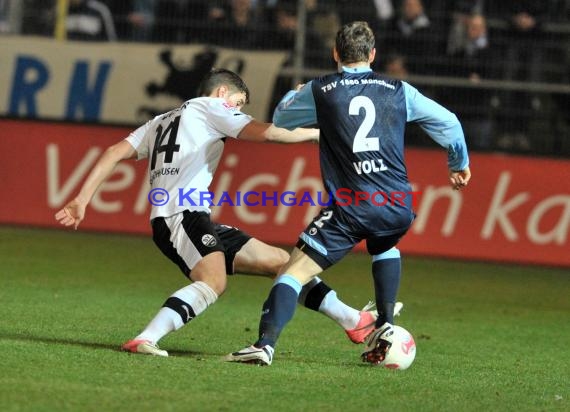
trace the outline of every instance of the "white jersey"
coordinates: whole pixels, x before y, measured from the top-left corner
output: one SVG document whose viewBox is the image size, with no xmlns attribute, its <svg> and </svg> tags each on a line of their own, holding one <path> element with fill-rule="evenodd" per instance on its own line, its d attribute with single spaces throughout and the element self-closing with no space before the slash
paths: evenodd
<svg viewBox="0 0 570 412">
<path fill-rule="evenodd" d="M 207 193 L 222 154 L 224 145 L 223 138 L 228 137 L 235 138 L 248 123 L 252 121 L 252 117 L 227 104 L 223 98 L 200 97 L 186 101 L 181 107 L 156 117 L 130 134 L 126 139 L 137 152 L 138 159 L 148 158 L 148 166 L 150 185 L 149 200 L 152 204 L 150 219 L 172 216 L 185 210 L 210 212 Z"/>
</svg>

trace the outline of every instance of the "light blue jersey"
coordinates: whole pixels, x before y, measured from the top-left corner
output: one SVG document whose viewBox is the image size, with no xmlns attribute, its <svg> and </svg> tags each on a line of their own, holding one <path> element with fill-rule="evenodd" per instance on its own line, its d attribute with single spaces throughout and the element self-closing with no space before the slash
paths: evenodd
<svg viewBox="0 0 570 412">
<path fill-rule="evenodd" d="M 422 129 L 436 142 L 448 151 L 448 168 L 455 171 L 463 170 L 470 164 L 463 132 L 460 124 L 456 116 L 444 107 L 423 95 L 415 88 L 402 80 L 406 105 L 406 122 L 417 122 Z M 296 127 L 300 127 L 318 124 L 316 108 L 312 90 L 312 81 L 310 81 L 298 92 L 292 90 L 285 95 L 274 112 L 273 121 L 277 126 L 292 129 Z M 346 69 L 353 73 L 371 72 L 370 69 L 362 70 Z"/>
</svg>

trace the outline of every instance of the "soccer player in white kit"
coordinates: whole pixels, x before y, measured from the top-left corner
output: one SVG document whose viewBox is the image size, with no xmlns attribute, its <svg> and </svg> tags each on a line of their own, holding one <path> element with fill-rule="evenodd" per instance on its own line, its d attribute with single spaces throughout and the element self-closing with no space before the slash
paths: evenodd
<svg viewBox="0 0 570 412">
<path fill-rule="evenodd" d="M 168 356 L 167 352 L 158 348 L 157 342 L 167 334 L 182 327 L 216 301 L 226 288 L 226 275 L 237 271 L 274 276 L 288 258 L 287 253 L 251 237 L 235 228 L 213 223 L 210 219 L 209 203 L 202 195 L 207 192 L 222 154 L 225 138 L 230 137 L 242 140 L 293 143 L 318 139 L 319 130 L 299 128 L 291 131 L 258 121 L 240 111 L 249 99 L 249 89 L 238 75 L 228 70 L 215 69 L 201 83 L 200 97 L 189 100 L 176 109 L 154 118 L 130 134 L 127 138 L 108 148 L 89 174 L 78 195 L 56 214 L 56 218 L 62 225 L 78 227 L 85 215 L 85 209 L 97 189 L 111 174 L 118 162 L 127 159 L 148 159 L 150 184 L 149 200 L 152 204 L 150 216 L 154 242 L 165 255 L 176 264 L 192 282 L 170 296 L 154 318 L 140 334 L 123 345 L 123 349 L 131 352 L 163 356 Z M 374 314 L 365 310 L 359 311 L 348 306 L 338 299 L 335 292 L 317 278 L 305 288 L 299 301 L 309 308 L 324 313 L 344 328 L 351 342 L 360 343 L 372 332 L 375 318 Z"/>
</svg>

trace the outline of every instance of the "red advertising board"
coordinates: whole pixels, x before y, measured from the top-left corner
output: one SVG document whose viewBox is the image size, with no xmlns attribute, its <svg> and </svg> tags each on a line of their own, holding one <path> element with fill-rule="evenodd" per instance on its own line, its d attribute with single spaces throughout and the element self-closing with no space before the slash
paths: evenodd
<svg viewBox="0 0 570 412">
<path fill-rule="evenodd" d="M 473 178 L 468 188 L 459 192 L 451 190 L 447 184 L 446 153 L 436 148 L 432 150 L 408 149 L 406 153 L 410 179 L 417 193 L 416 220 L 399 247 L 404 253 L 461 258 L 553 265 L 570 267 L 570 161 L 490 154 L 471 154 Z M 106 147 L 126 136 L 131 130 L 126 128 L 1 120 L 0 125 L 0 148 L 3 160 L 0 223 L 58 227 L 53 216 L 78 190 L 90 169 Z M 310 192 L 314 201 L 322 190 L 319 172 L 317 146 L 310 144 L 284 145 L 238 142 L 228 139 L 224 155 L 210 189 L 217 195 L 227 191 L 234 201 L 247 192 L 254 192 L 248 203 L 260 203 L 254 207 L 242 202 L 240 206 L 232 206 L 227 202 L 213 209 L 213 217 L 218 221 L 236 226 L 270 243 L 293 244 L 300 232 L 320 208 L 305 201 L 302 205 L 289 206 L 281 202 L 281 194 L 295 192 L 298 204 L 302 193 Z M 149 233 L 148 215 L 149 209 L 146 161 L 121 163 L 94 198 L 80 229 L 132 233 Z M 294 195 L 286 197 L 288 203 L 293 203 Z"/>
</svg>

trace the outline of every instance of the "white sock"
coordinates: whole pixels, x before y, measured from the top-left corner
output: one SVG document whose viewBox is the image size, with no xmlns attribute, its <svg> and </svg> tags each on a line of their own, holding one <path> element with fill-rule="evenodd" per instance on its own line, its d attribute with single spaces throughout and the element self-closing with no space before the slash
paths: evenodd
<svg viewBox="0 0 570 412">
<path fill-rule="evenodd" d="M 148 340 L 154 343 L 158 342 L 161 338 L 167 334 L 180 328 L 183 324 L 179 314 L 170 308 L 162 307 L 156 315 L 143 331 L 135 338 L 136 340 L 141 339 Z"/>
<path fill-rule="evenodd" d="M 157 314 L 147 326 L 135 339 L 144 339 L 156 343 L 163 337 L 169 333 L 179 329 L 195 317 L 202 313 L 206 308 L 217 300 L 218 296 L 206 283 L 200 281 L 194 283 L 179 290 L 169 297 Z"/>
<path fill-rule="evenodd" d="M 360 311 L 353 308 L 347 305 L 338 298 L 335 291 L 331 290 L 324 298 L 319 307 L 319 311 L 329 317 L 346 330 L 354 329 L 360 320 Z"/>
</svg>

